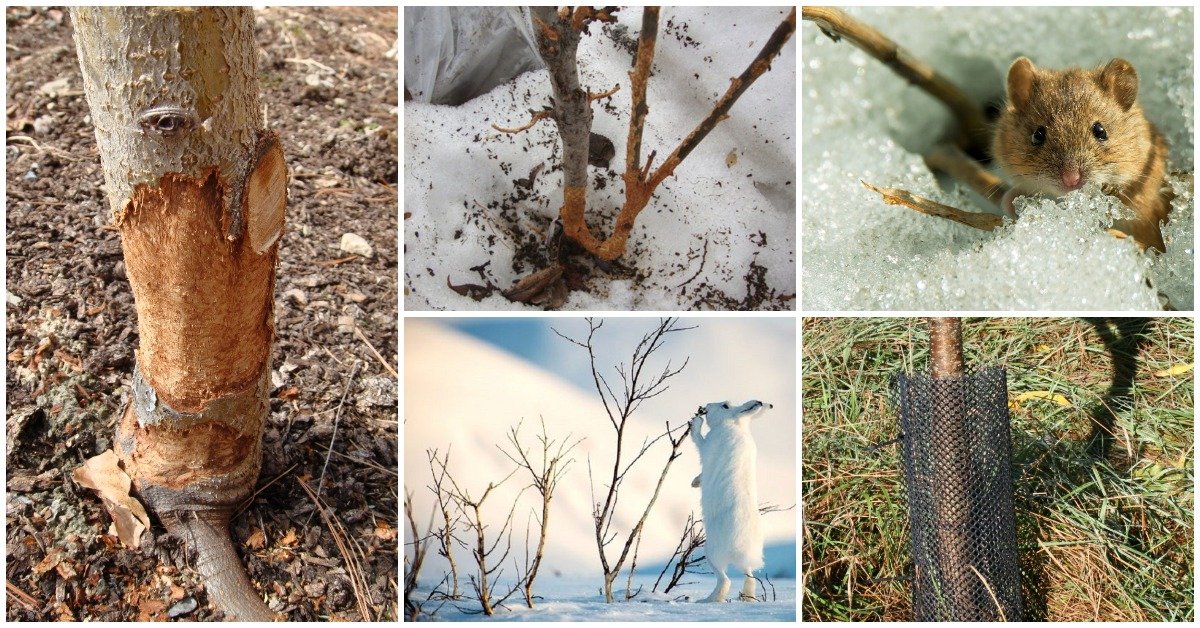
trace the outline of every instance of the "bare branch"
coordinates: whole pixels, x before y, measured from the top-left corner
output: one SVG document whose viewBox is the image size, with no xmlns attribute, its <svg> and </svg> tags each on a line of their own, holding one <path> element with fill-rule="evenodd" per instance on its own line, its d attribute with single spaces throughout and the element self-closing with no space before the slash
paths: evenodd
<svg viewBox="0 0 1200 628">
<path fill-rule="evenodd" d="M 690 431 L 690 422 L 681 430 L 667 424 L 664 432 L 654 437 L 644 436 L 641 447 L 630 457 L 625 454 L 625 441 L 629 419 L 642 402 L 668 390 L 667 381 L 682 372 L 688 361 L 676 369 L 668 363 L 659 374 L 648 381 L 642 380 L 647 364 L 664 343 L 668 334 L 693 328 L 681 326 L 675 318 L 663 318 L 652 331 L 644 335 L 634 348 L 629 365 L 619 364 L 615 367 L 624 385 L 619 398 L 600 375 L 595 352 L 596 332 L 603 324 L 589 319 L 589 333 L 586 340 L 575 340 L 555 331 L 564 339 L 587 351 L 596 392 L 604 402 L 607 415 L 614 429 L 615 445 L 610 478 L 602 501 L 597 497 L 590 456 L 588 462 L 589 487 L 593 506 L 592 514 L 596 544 L 604 576 L 606 601 L 612 602 L 613 583 L 628 559 L 630 568 L 626 586 L 626 597 L 632 596 L 632 580 L 641 536 L 646 520 L 656 501 L 671 465 L 680 454 L 680 446 Z M 614 527 L 615 512 L 620 499 L 621 485 L 635 465 L 664 437 L 671 443 L 671 450 L 663 466 L 654 492 L 645 505 L 637 523 L 623 538 L 619 556 L 611 562 L 606 547 L 621 537 Z"/>
<path fill-rule="evenodd" d="M 491 126 L 496 130 L 503 133 L 512 134 L 516 134 L 533 127 L 539 121 L 552 117 L 553 111 L 549 108 L 538 111 L 530 110 L 531 118 L 527 123 L 519 127 L 510 128 L 502 127 L 494 123 Z"/>
</svg>

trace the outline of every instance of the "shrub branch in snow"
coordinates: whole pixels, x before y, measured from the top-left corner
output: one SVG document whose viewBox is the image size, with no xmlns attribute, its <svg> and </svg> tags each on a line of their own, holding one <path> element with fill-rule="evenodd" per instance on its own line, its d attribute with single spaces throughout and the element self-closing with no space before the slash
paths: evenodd
<svg viewBox="0 0 1200 628">
<path fill-rule="evenodd" d="M 600 259 L 611 263 L 623 254 L 639 213 L 647 206 L 654 191 L 720 122 L 728 118 L 730 110 L 743 93 L 765 72 L 794 32 L 796 15 L 794 8 L 772 34 L 756 57 L 740 75 L 731 79 L 731 84 L 709 113 L 655 170 L 653 161 L 658 151 L 652 151 L 642 165 L 642 136 L 649 107 L 646 101 L 646 88 L 654 58 L 659 19 L 659 7 L 645 7 L 634 67 L 630 74 L 632 89 L 632 108 L 626 149 L 625 198 L 611 235 L 603 241 L 594 235 L 585 220 L 592 119 L 591 101 L 613 95 L 620 85 L 606 92 L 594 94 L 581 87 L 576 53 L 580 37 L 592 22 L 613 22 L 614 6 L 597 10 L 590 7 L 567 8 L 533 7 L 532 13 L 539 53 L 549 70 L 553 94 L 553 107 L 531 112 L 531 119 L 526 125 L 510 128 L 493 125 L 499 131 L 513 133 L 528 129 L 542 119 L 551 118 L 557 123 L 563 151 L 563 203 L 559 211 L 564 235 Z M 523 302 L 539 302 L 542 291 L 561 292 L 562 272 L 549 272 L 544 269 L 526 279 L 522 290 L 505 292 L 508 299 Z M 557 256 L 551 256 L 551 271 L 558 267 Z"/>
<path fill-rule="evenodd" d="M 587 351 L 594 385 L 614 432 L 614 450 L 611 475 L 602 501 L 596 500 L 590 456 L 588 461 L 589 483 L 592 488 L 593 516 L 595 538 L 603 572 L 605 601 L 613 602 L 613 584 L 628 559 L 630 564 L 625 594 L 626 600 L 637 594 L 631 590 L 637 551 L 646 520 L 658 497 L 671 465 L 681 454 L 681 446 L 690 433 L 690 423 L 672 429 L 668 421 L 663 433 L 653 438 L 645 437 L 640 448 L 628 459 L 625 454 L 628 420 L 643 402 L 659 395 L 669 389 L 667 381 L 687 368 L 687 360 L 676 369 L 668 362 L 656 376 L 645 371 L 651 358 L 670 334 L 695 328 L 680 326 L 676 318 L 662 318 L 654 330 L 644 335 L 633 351 L 630 363 L 615 366 L 622 384 L 620 393 L 616 392 L 600 372 L 595 351 L 595 336 L 604 323 L 588 317 L 589 330 L 586 339 L 577 340 L 554 330 L 560 337 Z M 611 559 L 606 547 L 620 538 L 619 532 L 612 529 L 621 485 L 634 465 L 657 443 L 665 438 L 670 443 L 671 449 L 664 463 L 653 493 L 649 498 L 637 522 L 620 543 L 620 554 Z"/>
<path fill-rule="evenodd" d="M 523 583 L 522 589 L 527 606 L 533 608 L 533 586 L 543 559 L 546 545 L 551 501 L 555 490 L 573 459 L 566 457 L 583 439 L 570 442 L 570 435 L 558 442 L 547 435 L 544 418 L 541 422 L 541 432 L 537 439 L 542 451 L 539 464 L 531 461 L 526 448 L 521 445 L 520 432 L 521 424 L 511 428 L 506 436 L 513 452 L 497 445 L 503 454 L 528 473 L 531 479 L 531 485 L 541 496 L 541 515 L 537 519 L 539 535 L 537 548 L 531 560 L 529 555 L 528 530 L 527 526 L 525 565 L 518 579 Z"/>
<path fill-rule="evenodd" d="M 482 494 L 475 498 L 461 488 L 447 469 L 449 454 L 439 460 L 435 451 L 430 453 L 431 461 L 440 468 L 442 476 L 451 483 L 446 493 L 464 518 L 466 528 L 471 534 L 472 556 L 476 564 L 476 573 L 468 576 L 481 610 L 475 612 L 490 616 L 510 597 L 520 589 L 523 583 L 519 576 L 511 588 L 502 595 L 493 590 L 502 573 L 502 567 L 511 550 L 511 526 L 519 495 L 501 527 L 489 544 L 486 532 L 489 526 L 485 521 L 482 514 L 483 505 L 494 489 L 506 482 L 516 473 L 515 469 L 498 482 L 490 482 Z M 506 544 L 502 551 L 498 550 L 502 540 Z"/>
<path fill-rule="evenodd" d="M 462 513 L 451 514 L 452 501 L 445 484 L 447 475 L 446 470 L 450 452 L 448 450 L 438 466 L 442 469 L 440 474 L 435 467 L 436 451 L 426 451 L 433 483 L 429 488 L 435 497 L 436 505 L 436 513 L 440 513 L 442 520 L 441 526 L 437 532 L 430 531 L 436 538 L 438 542 L 438 554 L 447 559 L 450 570 L 447 575 L 450 589 L 446 596 L 455 601 L 461 597 L 457 567 L 452 549 L 455 544 L 463 545 L 454 535 L 454 531 L 461 521 Z"/>
</svg>

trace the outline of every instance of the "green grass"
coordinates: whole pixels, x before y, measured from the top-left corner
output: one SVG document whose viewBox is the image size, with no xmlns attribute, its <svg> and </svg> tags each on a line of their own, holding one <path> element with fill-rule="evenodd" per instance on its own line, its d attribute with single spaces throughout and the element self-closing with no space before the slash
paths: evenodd
<svg viewBox="0 0 1200 628">
<path fill-rule="evenodd" d="M 1123 364 L 1136 357 L 1136 373 L 1129 391 L 1130 406 L 1106 397 L 1114 378 L 1114 358 L 1098 330 L 1114 328 L 1069 318 L 984 318 L 964 321 L 964 347 L 968 365 L 1004 364 L 1008 371 L 1019 551 L 1021 555 L 1025 619 L 1063 621 L 1192 621 L 1194 617 L 1193 540 L 1194 465 L 1193 446 L 1194 373 L 1161 373 L 1174 366 L 1194 363 L 1193 321 L 1189 318 L 1155 318 L 1135 337 L 1142 338 L 1135 352 L 1126 344 L 1115 351 Z M 871 446 L 898 437 L 899 423 L 888 397 L 890 377 L 899 370 L 925 372 L 928 360 L 927 330 L 921 319 L 869 318 L 807 319 L 803 323 L 802 616 L 805 621 L 911 620 L 907 507 L 899 445 Z M 1104 416 L 1106 406 L 1114 409 L 1107 455 L 1101 455 L 1091 416 Z M 1046 391 L 1066 397 L 1066 406 L 1044 399 L 1011 400 L 1028 391 Z"/>
</svg>

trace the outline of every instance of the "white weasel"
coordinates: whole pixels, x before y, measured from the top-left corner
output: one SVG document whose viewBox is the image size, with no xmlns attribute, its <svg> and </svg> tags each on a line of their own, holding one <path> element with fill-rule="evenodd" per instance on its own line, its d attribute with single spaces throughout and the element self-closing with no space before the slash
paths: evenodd
<svg viewBox="0 0 1200 628">
<path fill-rule="evenodd" d="M 756 477 L 756 448 L 749 426 L 750 420 L 773 406 L 753 400 L 732 408 L 728 402 L 711 403 L 706 406 L 705 413 L 692 419 L 691 435 L 700 453 L 702 472 L 692 483 L 701 487 L 701 503 L 706 536 L 706 556 L 718 579 L 716 587 L 705 602 L 724 602 L 730 587 L 726 569 L 733 566 L 745 574 L 740 600 L 755 600 L 755 580 L 751 572 L 763 566 L 763 541 L 759 523 Z M 704 437 L 699 433 L 707 417 L 708 434 Z"/>
</svg>

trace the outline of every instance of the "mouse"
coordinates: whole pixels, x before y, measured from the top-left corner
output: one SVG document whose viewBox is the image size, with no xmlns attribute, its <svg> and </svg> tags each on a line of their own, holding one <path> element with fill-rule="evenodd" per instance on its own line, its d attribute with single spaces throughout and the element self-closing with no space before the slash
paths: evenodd
<svg viewBox="0 0 1200 628">
<path fill-rule="evenodd" d="M 1039 194 L 1057 197 L 1095 182 L 1106 193 L 1118 197 L 1137 217 L 1114 222 L 1114 228 L 1134 238 L 1141 247 L 1166 251 L 1160 228 L 1171 208 L 1172 195 L 1164 186 L 1168 148 L 1165 138 L 1146 117 L 1138 101 L 1138 75 L 1130 62 L 1116 57 L 1099 69 L 1073 68 L 1058 70 L 1037 67 L 1023 56 L 1012 63 L 1007 76 L 1007 99 L 998 118 L 992 146 L 993 157 L 1014 185 L 1003 197 L 1002 207 L 1009 216 L 1017 218 L 1013 202 L 1017 196 Z"/>
</svg>

